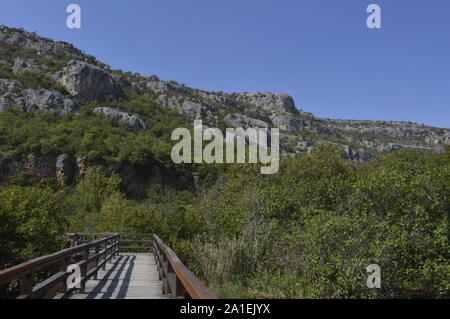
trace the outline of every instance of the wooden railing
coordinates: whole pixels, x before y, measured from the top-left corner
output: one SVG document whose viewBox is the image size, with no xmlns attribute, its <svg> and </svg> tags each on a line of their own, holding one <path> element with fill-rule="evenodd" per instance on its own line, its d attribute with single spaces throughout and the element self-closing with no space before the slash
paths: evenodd
<svg viewBox="0 0 450 319">
<path fill-rule="evenodd" d="M 217 297 L 210 292 L 192 273 L 188 268 L 184 266 L 173 250 L 163 243 L 163 242 L 157 235 L 153 235 L 154 243 L 153 245 L 154 249 L 153 251 L 157 262 L 160 280 L 163 280 L 163 294 L 171 294 L 175 298 L 184 299 L 182 298 L 203 299 L 217 299 Z"/>
<path fill-rule="evenodd" d="M 158 236 L 153 234 L 111 233 L 72 233 L 67 235 L 71 238 L 71 248 L 66 249 L 50 255 L 31 260 L 22 264 L 0 271 L 0 286 L 7 284 L 17 279 L 21 281 L 20 299 L 57 298 L 66 298 L 74 292 L 77 288 L 67 289 L 66 280 L 70 274 L 67 270 L 68 265 L 79 265 L 81 272 L 81 279 L 79 291 L 84 293 L 86 281 L 92 277 L 96 278 L 98 270 L 105 269 L 105 264 L 122 251 L 136 251 L 153 252 L 157 265 L 160 279 L 163 283 L 163 289 L 162 293 L 170 295 L 174 298 L 207 299 L 218 299 L 204 286 L 180 260 L 177 256 Z M 54 265 L 60 268 L 58 272 L 42 282 L 34 284 L 33 273 L 44 267 Z"/>
<path fill-rule="evenodd" d="M 147 252 L 152 250 L 153 234 L 149 233 L 120 233 L 119 248 L 120 251 L 132 251 L 137 252 L 142 251 Z M 114 235 L 113 233 L 70 233 L 66 234 L 71 238 L 72 245 L 76 246 L 82 244 L 88 243 L 96 240 L 99 238 Z"/>
<path fill-rule="evenodd" d="M 98 270 L 105 269 L 106 263 L 119 253 L 119 234 L 111 234 L 104 238 L 72 247 L 53 254 L 37 258 L 7 269 L 0 272 L 0 286 L 5 285 L 15 280 L 20 280 L 20 294 L 18 299 L 61 298 L 65 298 L 71 294 L 75 288 L 69 289 L 66 284 L 66 279 L 71 273 L 66 270 L 69 265 L 76 265 L 80 267 L 81 274 L 79 291 L 84 292 L 86 281 L 92 277 L 97 275 Z M 57 266 L 60 270 L 40 283 L 35 284 L 33 275 L 36 271 L 49 266 Z"/>
<path fill-rule="evenodd" d="M 159 273 L 159 279 L 163 281 L 163 294 L 170 294 L 173 298 L 210 299 L 217 299 L 217 297 L 211 293 L 207 287 L 201 283 L 181 261 L 171 248 L 164 244 L 162 240 L 155 234 L 143 233 L 120 233 L 120 243 L 119 247 L 121 251 L 137 250 L 149 252 L 153 251 L 157 264 Z M 69 234 L 76 244 L 85 243 L 95 239 L 99 236 L 107 236 L 111 233 L 77 233 L 75 234 Z"/>
</svg>

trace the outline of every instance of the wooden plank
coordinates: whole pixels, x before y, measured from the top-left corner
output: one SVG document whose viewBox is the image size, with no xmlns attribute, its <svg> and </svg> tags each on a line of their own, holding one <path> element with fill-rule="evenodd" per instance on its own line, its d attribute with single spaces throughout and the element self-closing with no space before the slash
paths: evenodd
<svg viewBox="0 0 450 319">
<path fill-rule="evenodd" d="M 168 297 L 162 294 L 162 287 L 163 283 L 158 279 L 158 274 L 156 265 L 156 261 L 153 255 L 148 253 L 128 253 L 121 254 L 120 258 L 113 263 L 109 263 L 104 271 L 99 271 L 98 280 L 88 280 L 86 283 L 86 289 L 85 293 L 76 293 L 70 298 L 75 299 L 164 299 Z"/>
<path fill-rule="evenodd" d="M 0 285 L 20 277 L 22 285 L 21 298 L 43 297 L 48 298 L 54 297 L 63 298 L 70 295 L 74 290 L 67 291 L 64 280 L 68 275 L 65 269 L 68 264 L 78 260 L 77 264 L 81 269 L 81 292 L 85 291 L 96 298 L 165 298 L 172 296 L 176 298 L 213 299 L 217 298 L 185 267 L 173 251 L 161 241 L 158 236 L 150 234 L 133 234 L 88 233 L 84 234 L 69 234 L 78 242 L 86 242 L 88 243 L 66 249 L 50 255 L 41 257 L 13 267 L 0 272 Z M 43 282 L 33 288 L 32 277 L 32 271 L 51 264 L 59 264 L 60 271 Z M 145 250 L 152 251 L 153 255 L 149 253 L 124 254 L 116 259 L 120 249 Z M 151 243 L 151 246 L 120 246 L 120 242 L 142 244 Z M 150 237 L 152 240 L 138 239 L 121 239 L 121 237 Z M 78 297 L 87 294 L 77 293 Z M 163 292 L 167 292 L 167 296 L 162 296 Z M 100 236 L 105 238 L 95 241 Z M 100 278 L 100 280 L 91 280 L 92 276 L 95 279 Z M 94 241 L 89 241 L 92 237 Z"/>
<path fill-rule="evenodd" d="M 123 243 L 153 243 L 153 241 L 151 240 L 125 240 L 121 239 L 120 242 Z"/>
<path fill-rule="evenodd" d="M 44 295 L 45 295 L 48 290 L 58 285 L 66 279 L 68 275 L 65 271 L 61 271 L 35 286 L 32 291 L 32 298 L 40 298 Z"/>
<path fill-rule="evenodd" d="M 119 246 L 119 249 L 145 249 L 149 250 L 153 248 L 152 246 Z"/>
</svg>

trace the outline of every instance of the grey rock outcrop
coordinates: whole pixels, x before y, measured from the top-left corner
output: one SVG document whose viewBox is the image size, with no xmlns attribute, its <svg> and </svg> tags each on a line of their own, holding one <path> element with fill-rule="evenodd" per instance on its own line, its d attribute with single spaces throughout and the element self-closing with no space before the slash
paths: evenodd
<svg viewBox="0 0 450 319">
<path fill-rule="evenodd" d="M 0 79 L 0 111 L 1 111 L 10 106 L 20 106 L 26 112 L 31 112 L 40 110 L 47 111 L 54 111 L 60 114 L 75 113 L 79 111 L 79 106 L 72 100 L 66 97 L 62 94 L 58 92 L 41 88 L 35 89 L 28 88 L 24 89 L 19 81 Z"/>
<path fill-rule="evenodd" d="M 159 104 L 160 104 L 170 109 L 175 110 L 179 109 L 183 100 L 184 99 L 180 96 L 176 96 L 178 95 L 171 96 L 163 94 L 162 94 L 158 96 L 158 97 L 155 101 Z"/>
<path fill-rule="evenodd" d="M 378 136 L 388 136 L 394 138 L 398 138 L 416 141 L 422 141 L 432 145 L 450 145 L 450 130 L 437 128 L 409 122 L 368 121 L 356 120 L 346 120 L 320 119 L 323 124 L 335 129 L 339 129 L 347 132 L 356 133 L 370 134 Z"/>
<path fill-rule="evenodd" d="M 373 159 L 374 157 L 372 154 L 367 151 L 363 149 L 354 150 L 349 146 L 345 145 L 344 148 L 345 153 L 347 158 L 353 161 L 361 163 L 366 163 Z"/>
<path fill-rule="evenodd" d="M 106 117 L 113 120 L 117 122 L 122 121 L 123 121 L 127 122 L 130 127 L 136 130 L 145 130 L 147 127 L 144 121 L 137 116 L 135 115 L 131 115 L 127 113 L 116 110 L 112 108 L 104 107 L 94 108 L 94 112 L 99 112 L 103 113 Z"/>
<path fill-rule="evenodd" d="M 20 91 L 22 88 L 22 86 L 20 82 L 16 80 L 6 79 L 0 79 L 0 94 L 4 95 L 5 94 L 9 93 L 10 94 L 15 94 L 20 93 Z"/>
<path fill-rule="evenodd" d="M 295 147 L 295 149 L 296 153 L 305 152 L 307 152 L 308 148 L 308 143 L 305 141 L 299 141 Z"/>
<path fill-rule="evenodd" d="M 23 104 L 26 112 L 30 112 L 39 110 L 48 111 L 55 111 L 61 114 L 75 113 L 79 111 L 78 105 L 72 100 L 65 97 L 65 96 L 58 92 L 40 88 L 41 89 L 26 89 L 22 92 L 24 92 Z"/>
<path fill-rule="evenodd" d="M 10 178 L 16 176 L 20 174 L 32 175 L 39 179 L 41 182 L 45 182 L 49 180 L 54 177 L 55 171 L 55 163 L 54 159 L 50 156 L 42 156 L 38 157 L 36 156 L 30 155 L 25 158 L 19 159 L 7 159 L 0 157 L 0 182 L 6 182 Z"/>
<path fill-rule="evenodd" d="M 207 104 L 200 102 L 189 101 L 185 101 L 181 104 L 180 108 L 180 112 L 190 118 L 195 119 L 202 119 L 212 123 L 217 123 L 219 118 L 215 115 L 214 115 L 210 108 Z"/>
<path fill-rule="evenodd" d="M 13 71 L 14 74 L 18 74 L 26 70 L 33 72 L 39 72 L 40 68 L 33 60 L 29 59 L 25 60 L 19 57 L 14 60 Z"/>
<path fill-rule="evenodd" d="M 41 53 L 53 52 L 56 53 L 65 53 L 70 54 L 76 56 L 83 57 L 84 55 L 80 50 L 76 49 L 73 45 L 63 42 L 56 42 L 52 40 L 46 38 L 40 37 L 33 33 L 23 31 L 23 30 L 11 28 L 1 25 L 0 26 L 0 43 L 4 43 L 6 45 L 15 46 L 23 48 L 34 49 Z"/>
<path fill-rule="evenodd" d="M 236 128 L 245 128 L 243 129 L 252 128 L 267 128 L 269 127 L 268 123 L 265 122 L 257 119 L 251 118 L 245 115 L 237 113 L 232 113 L 234 114 L 229 114 L 225 116 L 224 121 L 226 124 Z"/>
<path fill-rule="evenodd" d="M 215 103 L 221 105 L 225 107 L 234 107 L 239 108 L 239 105 L 225 93 L 209 92 L 202 91 L 198 91 L 197 94 L 203 99 L 210 100 Z"/>
<path fill-rule="evenodd" d="M 275 127 L 278 127 L 281 131 L 285 131 L 292 132 L 300 129 L 302 126 L 301 122 L 288 115 L 276 115 L 272 117 L 272 121 Z"/>
<path fill-rule="evenodd" d="M 268 111 L 295 113 L 297 112 L 294 101 L 292 97 L 286 94 L 280 93 L 274 94 L 276 93 L 235 93 L 231 95 L 237 100 L 250 104 L 251 104 L 261 109 Z"/>
<path fill-rule="evenodd" d="M 175 82 L 154 81 L 150 81 L 146 83 L 146 88 L 151 90 L 158 94 L 171 95 L 178 93 L 185 93 L 189 90 L 184 86 Z"/>
<path fill-rule="evenodd" d="M 0 45 L 12 54 L 0 60 L 0 64 L 7 74 L 7 78 L 11 78 L 12 72 L 18 74 L 26 70 L 37 73 L 48 75 L 58 70 L 53 76 L 53 80 L 63 85 L 68 91 L 38 88 L 29 88 L 30 84 L 7 79 L 0 79 L 0 111 L 10 106 L 18 106 L 27 112 L 40 110 L 57 112 L 61 114 L 74 113 L 79 111 L 78 103 L 96 100 L 116 100 L 130 90 L 142 93 L 160 105 L 186 116 L 185 120 L 202 119 L 205 125 L 225 123 L 231 127 L 278 127 L 281 131 L 280 138 L 281 152 L 287 156 L 292 156 L 311 151 L 323 142 L 339 148 L 345 147 L 346 157 L 356 162 L 365 162 L 379 153 L 389 153 L 403 148 L 434 152 L 442 152 L 446 145 L 450 145 L 450 129 L 438 128 L 407 122 L 399 122 L 322 119 L 296 108 L 293 98 L 286 94 L 264 93 L 235 93 L 211 92 L 187 87 L 174 81 L 161 81 L 157 76 L 145 77 L 135 73 L 112 72 L 108 67 L 66 43 L 53 41 L 22 30 L 0 26 Z M 125 121 L 132 129 L 141 130 L 146 128 L 145 122 L 137 116 L 106 107 L 95 110 L 116 121 Z M 3 168 L 7 166 L 10 172 L 18 171 L 23 163 L 19 161 L 9 163 L 3 161 Z M 64 167 L 71 161 L 67 158 L 61 158 L 60 169 L 61 180 L 65 179 Z M 82 176 L 86 162 L 82 158 L 76 163 L 78 175 Z M 48 62 L 55 58 L 59 61 L 70 61 L 63 70 L 58 62 L 52 66 Z"/>
<path fill-rule="evenodd" d="M 65 154 L 58 156 L 56 160 L 56 178 L 58 183 L 63 185 L 67 185 L 73 182 L 74 181 L 75 173 L 75 162 L 74 158 L 69 155 Z"/>
<path fill-rule="evenodd" d="M 201 104 L 190 101 L 186 101 L 182 103 L 181 108 L 182 113 L 187 116 L 191 118 L 199 118 L 204 108 Z"/>
<path fill-rule="evenodd" d="M 75 96 L 88 101 L 97 100 L 113 100 L 123 95 L 124 91 L 124 85 L 131 87 L 130 83 L 124 79 L 116 76 L 105 70 L 83 61 L 75 60 L 71 60 L 68 64 L 62 71 L 56 73 L 53 78 L 56 81 L 65 87 L 68 92 Z"/>
<path fill-rule="evenodd" d="M 425 136 L 424 139 L 425 142 L 432 145 L 450 145 L 450 131 L 447 131 L 441 135 L 435 134 L 430 134 Z"/>
</svg>

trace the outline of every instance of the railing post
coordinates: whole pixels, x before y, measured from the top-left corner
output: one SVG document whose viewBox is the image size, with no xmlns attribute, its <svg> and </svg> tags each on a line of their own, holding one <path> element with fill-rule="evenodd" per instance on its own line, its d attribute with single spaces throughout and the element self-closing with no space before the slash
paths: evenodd
<svg viewBox="0 0 450 319">
<path fill-rule="evenodd" d="M 72 243 L 72 247 L 78 246 L 79 242 L 79 236 L 76 232 L 73 236 Z"/>
<path fill-rule="evenodd" d="M 59 266 L 59 270 L 62 272 L 67 272 L 68 262 L 67 263 L 67 258 L 63 258 L 60 263 Z M 60 285 L 60 286 L 57 291 L 57 292 L 62 293 L 66 293 L 67 291 L 67 284 L 65 279 Z"/>
<path fill-rule="evenodd" d="M 111 242 L 109 239 L 105 242 L 107 243 L 106 254 L 106 260 L 108 263 L 110 259 L 111 249 Z"/>
<path fill-rule="evenodd" d="M 88 262 L 89 254 L 89 249 L 88 249 L 84 251 L 83 252 L 83 261 L 86 262 L 82 265 L 81 270 L 81 274 L 82 280 L 80 290 L 81 294 L 85 292 L 85 286 L 86 286 Z"/>
<path fill-rule="evenodd" d="M 21 278 L 21 296 L 24 298 L 28 298 L 31 296 L 33 287 L 32 276 L 33 278 L 33 272 L 30 272 Z"/>
<path fill-rule="evenodd" d="M 170 263 L 168 263 L 167 272 L 166 279 L 167 277 L 167 293 L 171 293 L 173 298 L 184 298 L 185 292 L 184 288 L 181 282 L 177 276 L 175 272 L 175 271 Z"/>
<path fill-rule="evenodd" d="M 179 299 L 185 299 L 186 295 L 186 291 L 180 280 L 177 276 L 174 277 L 176 278 L 175 285 L 175 292 L 173 293 L 173 297 Z"/>
<path fill-rule="evenodd" d="M 120 232 L 117 237 L 116 250 L 116 255 L 118 258 L 119 254 L 120 246 L 120 241 L 121 237 Z"/>
<path fill-rule="evenodd" d="M 110 244 L 110 262 L 113 263 L 113 261 L 115 254 L 115 245 L 116 239 L 115 237 L 111 239 Z"/>
<path fill-rule="evenodd" d="M 162 254 L 161 267 L 162 265 L 162 272 L 159 273 L 162 274 L 161 279 L 163 282 L 163 294 L 167 294 L 170 293 L 170 286 L 169 286 L 167 277 L 168 273 L 167 271 L 168 269 L 168 263 L 167 256 L 164 254 Z"/>
<path fill-rule="evenodd" d="M 95 259 L 95 268 L 96 270 L 94 274 L 94 279 L 97 280 L 98 278 L 98 268 L 100 256 L 98 256 L 99 252 L 100 252 L 100 248 L 99 247 L 100 245 L 96 245 L 95 248 L 95 253 L 97 256 Z"/>
<path fill-rule="evenodd" d="M 106 266 L 107 254 L 107 244 L 105 240 L 103 250 L 104 250 L 102 262 L 103 262 L 102 269 L 102 270 L 106 270 Z"/>
</svg>

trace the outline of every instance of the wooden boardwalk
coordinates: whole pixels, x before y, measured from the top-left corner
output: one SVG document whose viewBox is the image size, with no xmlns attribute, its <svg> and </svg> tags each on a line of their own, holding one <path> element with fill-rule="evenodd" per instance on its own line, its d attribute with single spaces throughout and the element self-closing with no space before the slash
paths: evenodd
<svg viewBox="0 0 450 319">
<path fill-rule="evenodd" d="M 106 265 L 106 269 L 98 271 L 97 279 L 87 280 L 85 293 L 76 293 L 70 299 L 165 299 L 170 296 L 163 295 L 162 281 L 159 280 L 159 276 L 155 259 L 152 253 L 122 253 L 117 257 Z"/>
<path fill-rule="evenodd" d="M 165 244 L 156 234 L 136 233 L 77 233 L 67 235 L 70 240 L 70 246 L 54 253 L 29 260 L 20 264 L 0 271 L 0 287 L 10 284 L 17 279 L 20 283 L 20 291 L 15 299 L 167 299 L 171 298 L 182 299 L 218 299 L 181 261 L 172 249 Z M 54 267 L 46 279 L 36 278 L 33 273 L 49 266 Z M 72 287 L 74 269 L 78 269 L 80 288 Z M 148 253 L 125 253 L 130 251 L 142 251 Z"/>
</svg>

